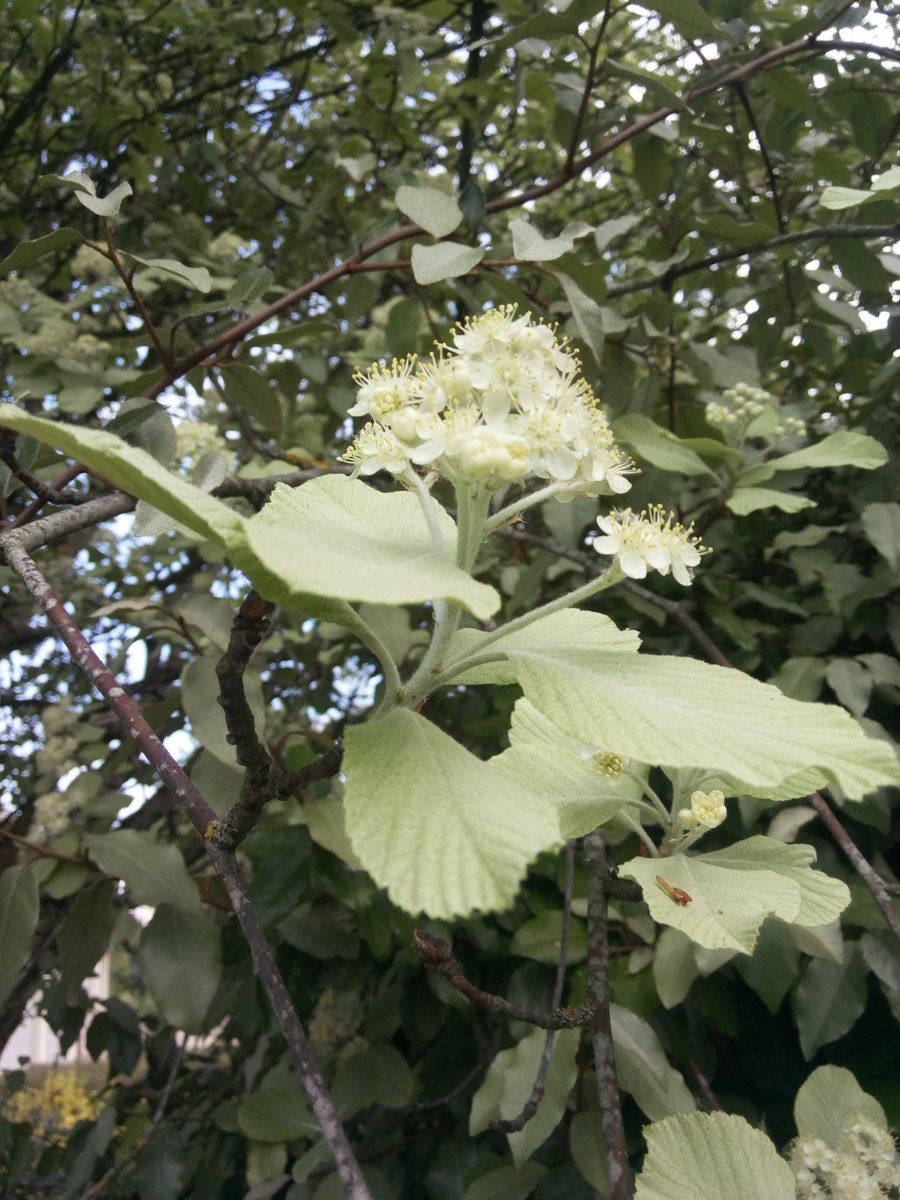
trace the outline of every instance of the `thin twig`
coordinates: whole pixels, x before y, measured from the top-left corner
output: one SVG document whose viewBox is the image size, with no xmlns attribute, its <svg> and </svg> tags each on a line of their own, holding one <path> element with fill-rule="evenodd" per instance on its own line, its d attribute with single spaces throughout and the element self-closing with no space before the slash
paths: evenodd
<svg viewBox="0 0 900 1200">
<path fill-rule="evenodd" d="M 61 861 L 80 866 L 92 871 L 99 871 L 99 867 L 87 858 L 73 856 L 54 850 L 48 846 L 33 842 L 26 838 L 10 831 L 0 825 L 0 836 L 13 842 L 32 852 L 38 857 Z"/>
<path fill-rule="evenodd" d="M 609 875 L 603 836 L 597 829 L 583 839 L 587 876 L 588 947 L 587 951 L 588 993 L 593 1009 L 592 1038 L 597 1087 L 601 1114 L 601 1127 L 606 1147 L 611 1200 L 631 1200 L 634 1190 L 634 1180 L 629 1161 L 620 1100 L 611 1025 L 609 979 L 607 882 Z"/>
<path fill-rule="evenodd" d="M 551 1002 L 551 1009 L 558 1009 L 561 1003 L 568 963 L 569 937 L 574 879 L 574 843 L 570 840 L 566 844 L 565 859 L 566 868 L 563 902 L 562 925 L 557 970 Z M 490 1128 L 507 1134 L 521 1130 L 534 1115 L 543 1097 L 555 1039 L 555 1030 L 547 1030 L 540 1061 L 530 1096 L 517 1116 L 508 1120 L 497 1120 L 490 1122 Z"/>
<path fill-rule="evenodd" d="M 469 999 L 474 1005 L 496 1015 L 501 1015 L 513 1020 L 520 1020 L 544 1029 L 563 1029 L 583 1026 L 590 1022 L 593 1014 L 591 1005 L 567 1006 L 550 1011 L 541 1010 L 532 1006 L 513 1003 L 498 995 L 482 991 L 469 981 L 454 957 L 449 943 L 438 935 L 416 928 L 413 932 L 413 949 L 418 953 L 426 967 L 443 976 L 451 986 Z"/>
</svg>

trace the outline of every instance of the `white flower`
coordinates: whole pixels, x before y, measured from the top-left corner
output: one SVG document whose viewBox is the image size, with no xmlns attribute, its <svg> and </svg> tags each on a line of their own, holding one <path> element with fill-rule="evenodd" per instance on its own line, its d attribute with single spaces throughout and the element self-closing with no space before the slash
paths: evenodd
<svg viewBox="0 0 900 1200">
<path fill-rule="evenodd" d="M 354 378 L 359 384 L 357 403 L 347 412 L 352 416 L 369 415 L 382 422 L 392 413 L 401 408 L 415 396 L 417 384 L 413 374 L 416 362 L 415 355 L 402 360 L 393 359 L 389 367 L 373 364 L 366 375 L 359 374 Z"/>
<path fill-rule="evenodd" d="M 708 552 L 691 533 L 691 528 L 686 529 L 669 514 L 665 515 L 661 506 L 653 506 L 637 515 L 631 509 L 615 510 L 607 516 L 596 519 L 603 536 L 594 539 L 593 546 L 597 552 L 606 555 L 614 555 L 623 574 L 633 579 L 645 579 L 649 568 L 664 574 L 671 572 L 679 583 L 686 585 L 691 582 L 690 568 L 698 564 L 703 553 Z"/>
<path fill-rule="evenodd" d="M 694 791 L 691 796 L 691 812 L 695 822 L 707 828 L 712 829 L 723 823 L 727 816 L 724 793 L 718 789 L 714 789 L 708 793 L 700 791 Z"/>
<path fill-rule="evenodd" d="M 341 456 L 341 460 L 356 464 L 355 474 L 366 476 L 383 469 L 395 475 L 403 473 L 409 464 L 409 451 L 392 432 L 374 423 L 370 423 L 363 428 L 347 451 Z"/>
</svg>

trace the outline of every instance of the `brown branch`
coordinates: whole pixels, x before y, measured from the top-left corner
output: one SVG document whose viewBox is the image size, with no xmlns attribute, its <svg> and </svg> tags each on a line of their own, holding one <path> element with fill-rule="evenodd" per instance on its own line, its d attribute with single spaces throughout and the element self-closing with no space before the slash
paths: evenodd
<svg viewBox="0 0 900 1200">
<path fill-rule="evenodd" d="M 81 866 L 91 871 L 99 871 L 98 867 L 89 859 L 70 855 L 54 850 L 48 846 L 33 842 L 24 837 L 7 830 L 4 826 L 0 826 L 0 836 L 13 842 L 34 853 L 37 857 L 53 859 Z"/>
<path fill-rule="evenodd" d="M 250 589 L 233 620 L 228 646 L 215 666 L 219 687 L 218 703 L 222 707 L 228 732 L 227 741 L 235 747 L 237 763 L 246 768 L 239 798 L 218 827 L 215 837 L 218 844 L 233 850 L 255 826 L 266 804 L 274 795 L 272 784 L 272 759 L 256 732 L 254 717 L 247 701 L 244 686 L 244 674 L 254 651 L 269 627 L 269 616 L 274 606 Z"/>
<path fill-rule="evenodd" d="M 596 830 L 584 838 L 584 851 L 587 870 L 588 965 L 588 994 L 593 1010 L 592 1039 L 603 1136 L 607 1149 L 607 1161 L 611 1200 L 631 1200 L 634 1190 L 634 1180 L 629 1161 L 619 1094 L 610 1016 L 607 882 L 610 876 L 602 834 Z"/>
<path fill-rule="evenodd" d="M 579 1027 L 590 1023 L 593 1017 L 592 1005 L 566 1006 L 549 1012 L 532 1006 L 513 1003 L 498 995 L 481 990 L 469 981 L 454 957 L 449 943 L 439 936 L 417 928 L 413 932 L 413 948 L 420 956 L 426 968 L 434 971 L 443 976 L 451 986 L 469 999 L 472 1004 L 493 1014 L 504 1016 L 512 1020 L 520 1020 L 544 1029 L 553 1030 Z"/>
</svg>

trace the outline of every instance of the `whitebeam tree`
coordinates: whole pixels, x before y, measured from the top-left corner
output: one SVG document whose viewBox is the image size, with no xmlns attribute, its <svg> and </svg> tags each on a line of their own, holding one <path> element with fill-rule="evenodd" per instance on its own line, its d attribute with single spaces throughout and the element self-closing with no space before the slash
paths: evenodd
<svg viewBox="0 0 900 1200">
<path fill-rule="evenodd" d="M 559 5 L 557 10 L 472 1 L 471 5 L 303 5 L 223 15 L 216 7 L 21 8 L 7 41 L 0 126 L 9 146 L 1 215 L 0 334 L 7 388 L 0 412 L 2 642 L 9 699 L 0 831 L 0 1034 L 7 1040 L 29 1005 L 109 1067 L 109 1087 L 61 1130 L 28 1106 L 29 1064 L 7 1072 L 0 1147 L 13 1194 L 130 1197 L 632 1197 L 894 1195 L 898 1183 L 883 1051 L 900 1004 L 900 919 L 893 898 L 897 758 L 889 717 L 900 691 L 900 512 L 889 454 L 897 439 L 888 301 L 898 226 L 889 24 L 877 6 L 702 3 Z M 83 984 L 105 952 L 115 963 L 113 995 L 92 1002 Z"/>
</svg>

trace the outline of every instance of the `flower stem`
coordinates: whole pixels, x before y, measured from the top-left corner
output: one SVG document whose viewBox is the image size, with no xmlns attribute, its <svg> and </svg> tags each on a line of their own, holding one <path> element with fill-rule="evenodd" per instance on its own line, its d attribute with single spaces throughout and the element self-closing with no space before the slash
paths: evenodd
<svg viewBox="0 0 900 1200">
<path fill-rule="evenodd" d="M 568 484 L 564 482 L 555 482 L 519 498 L 519 500 L 500 509 L 488 519 L 485 525 L 485 533 L 490 533 L 506 524 L 529 508 L 565 490 Z"/>
</svg>

